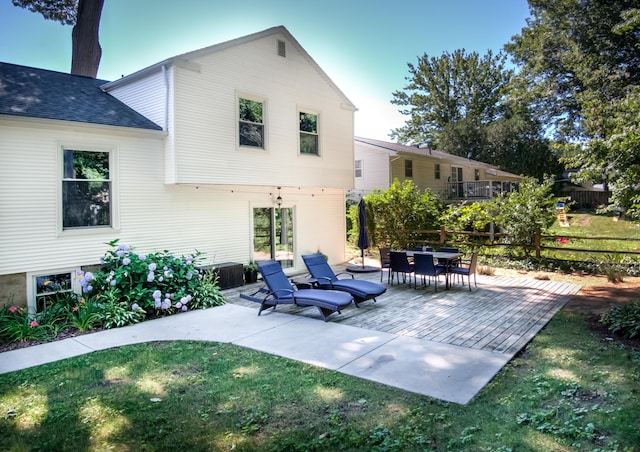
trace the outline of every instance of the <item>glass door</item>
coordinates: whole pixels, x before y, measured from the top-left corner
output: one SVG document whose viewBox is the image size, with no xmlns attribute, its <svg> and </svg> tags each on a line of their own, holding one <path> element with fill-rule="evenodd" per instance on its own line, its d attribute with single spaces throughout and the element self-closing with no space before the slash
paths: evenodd
<svg viewBox="0 0 640 452">
<path fill-rule="evenodd" d="M 283 268 L 293 267 L 293 208 L 253 208 L 253 214 L 254 232 L 253 230 L 254 253 L 253 257 L 254 261 L 269 259 L 279 260 Z"/>
</svg>

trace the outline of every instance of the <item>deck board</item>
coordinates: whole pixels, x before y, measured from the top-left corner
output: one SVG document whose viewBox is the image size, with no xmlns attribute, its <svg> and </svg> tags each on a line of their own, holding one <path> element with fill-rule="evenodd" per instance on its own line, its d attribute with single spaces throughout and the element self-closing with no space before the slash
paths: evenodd
<svg viewBox="0 0 640 452">
<path fill-rule="evenodd" d="M 580 288 L 579 285 L 556 281 L 477 275 L 478 288 L 473 285 L 471 293 L 466 284 L 454 284 L 450 290 L 444 290 L 444 282 L 438 285 L 438 293 L 434 289 L 434 285 L 416 289 L 410 284 L 383 284 L 388 288 L 386 293 L 379 297 L 377 302 L 369 301 L 360 304 L 359 308 L 351 306 L 343 310 L 342 314 L 330 316 L 331 322 L 420 339 L 504 354 L 514 355 L 532 339 Z M 250 292 L 254 285 L 223 291 L 228 302 L 257 308 L 256 304 L 239 298 L 239 292 Z M 316 308 L 300 308 L 293 306 L 280 306 L 277 311 L 319 318 Z M 360 279 L 366 279 L 379 283 L 380 273 L 354 275 Z M 337 266 L 336 273 L 342 269 Z"/>
</svg>

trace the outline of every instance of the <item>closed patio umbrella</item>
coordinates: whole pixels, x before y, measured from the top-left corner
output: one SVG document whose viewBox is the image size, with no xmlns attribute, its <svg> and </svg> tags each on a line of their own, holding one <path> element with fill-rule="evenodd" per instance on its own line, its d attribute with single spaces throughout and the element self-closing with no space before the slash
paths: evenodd
<svg viewBox="0 0 640 452">
<path fill-rule="evenodd" d="M 366 219 L 366 202 L 361 198 L 358 208 L 359 230 L 357 246 L 361 249 L 361 256 L 362 262 L 361 267 L 352 266 L 347 268 L 348 271 L 357 272 L 370 272 L 379 270 L 377 267 L 365 266 L 364 257 L 364 250 L 370 246 L 367 230 Z"/>
<path fill-rule="evenodd" d="M 364 199 L 361 199 L 359 203 L 359 224 L 358 247 L 361 249 L 362 265 L 364 268 L 364 250 L 369 247 L 369 240 L 366 225 L 366 205 Z"/>
</svg>

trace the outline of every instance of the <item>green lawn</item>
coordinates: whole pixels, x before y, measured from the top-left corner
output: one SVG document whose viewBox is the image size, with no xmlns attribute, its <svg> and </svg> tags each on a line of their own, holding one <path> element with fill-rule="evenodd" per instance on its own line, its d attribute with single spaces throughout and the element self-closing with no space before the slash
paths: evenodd
<svg viewBox="0 0 640 452">
<path fill-rule="evenodd" d="M 549 246 L 595 250 L 607 250 L 611 253 L 623 251 L 640 251 L 640 226 L 624 219 L 617 221 L 610 215 L 599 215 L 589 212 L 570 212 L 568 215 L 569 227 L 563 227 L 556 221 L 545 235 L 589 237 L 609 237 L 635 239 L 630 241 L 610 240 L 592 240 L 576 238 L 569 238 L 565 243 L 561 243 L 557 240 L 549 242 Z M 584 252 L 581 258 L 585 258 Z"/>
<path fill-rule="evenodd" d="M 133 451 L 170 450 L 208 451 L 213 450 L 427 450 L 512 451 L 583 450 L 614 451 L 637 450 L 640 443 L 640 354 L 588 332 L 583 316 L 562 311 L 468 406 L 454 405 L 293 361 L 226 344 L 194 342 L 175 342 L 144 344 L 103 351 L 0 376 L 0 450 L 129 450 Z"/>
</svg>

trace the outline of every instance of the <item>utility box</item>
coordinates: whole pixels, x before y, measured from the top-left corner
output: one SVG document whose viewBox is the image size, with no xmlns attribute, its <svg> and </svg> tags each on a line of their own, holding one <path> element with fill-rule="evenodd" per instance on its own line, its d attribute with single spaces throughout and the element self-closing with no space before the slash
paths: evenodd
<svg viewBox="0 0 640 452">
<path fill-rule="evenodd" d="M 213 270 L 218 276 L 218 284 L 221 289 L 227 289 L 244 285 L 244 280 L 243 263 L 227 262 L 223 263 L 200 267 L 202 270 Z"/>
</svg>

